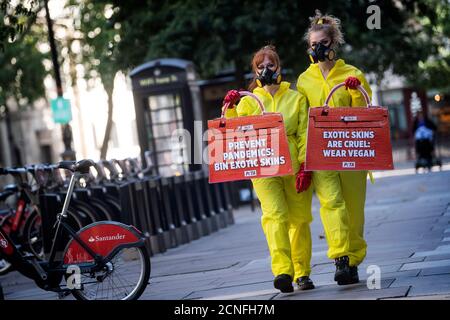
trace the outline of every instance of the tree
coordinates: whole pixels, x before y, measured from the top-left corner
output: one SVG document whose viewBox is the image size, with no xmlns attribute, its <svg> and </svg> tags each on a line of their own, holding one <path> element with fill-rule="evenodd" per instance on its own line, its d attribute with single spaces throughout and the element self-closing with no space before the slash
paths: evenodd
<svg viewBox="0 0 450 320">
<path fill-rule="evenodd" d="M 39 51 L 37 47 L 38 41 L 42 35 L 37 32 L 31 32 L 23 37 L 20 41 L 8 44 L 3 52 L 0 52 L 0 64 L 2 72 L 0 72 L 0 116 L 5 118 L 8 134 L 8 140 L 10 141 L 15 164 L 20 166 L 21 162 L 19 147 L 12 134 L 11 121 L 10 117 L 11 109 L 9 104 L 11 99 L 17 104 L 19 111 L 32 106 L 35 101 L 41 98 L 45 98 L 45 94 L 44 79 L 47 74 L 43 64 L 44 59 L 48 58 L 47 55 Z"/>
<path fill-rule="evenodd" d="M 392 70 L 394 74 L 403 76 L 412 85 L 425 86 L 420 76 L 422 72 L 419 64 L 437 52 L 438 45 L 435 40 L 435 30 L 423 24 L 423 19 L 426 18 L 432 24 L 436 24 L 436 3 L 447 1 L 433 0 L 423 0 L 421 1 L 381 1 L 373 2 L 380 8 L 381 18 L 381 28 L 370 30 L 365 28 L 368 16 L 363 7 L 354 2 L 342 3 L 341 17 L 344 27 L 347 43 L 345 55 L 350 63 L 360 66 L 364 70 L 375 74 L 377 84 L 380 84 L 387 70 Z M 367 1 L 359 1 L 360 4 Z"/>
<path fill-rule="evenodd" d="M 272 43 L 278 47 L 281 54 L 296 52 L 295 59 L 291 53 L 285 61 L 289 67 L 293 62 L 305 65 L 308 57 L 298 60 L 298 48 L 304 51 L 301 41 L 291 41 L 295 39 L 301 40 L 297 30 L 307 25 L 302 17 L 305 13 L 297 2 L 266 1 L 261 3 L 250 1 L 217 1 L 192 1 L 158 2 L 128 2 L 112 1 L 116 12 L 111 18 L 111 25 L 120 25 L 121 40 L 118 46 L 118 63 L 123 71 L 127 71 L 146 60 L 169 56 L 182 58 L 194 61 L 202 77 L 210 77 L 225 68 L 232 67 L 235 71 L 239 85 L 244 87 L 244 75 L 249 69 L 249 63 L 252 53 L 265 44 Z M 289 17 L 295 24 L 287 22 L 285 17 Z"/>
<path fill-rule="evenodd" d="M 0 27 L 0 51 L 4 50 L 7 42 L 12 42 L 16 40 L 17 35 L 21 34 L 29 28 L 34 22 L 36 18 L 36 14 L 40 7 L 38 0 L 31 0 L 16 4 L 10 0 L 0 0 L 0 18 L 1 22 Z"/>
<path fill-rule="evenodd" d="M 84 66 L 86 80 L 100 78 L 108 98 L 108 111 L 106 128 L 100 152 L 100 158 L 103 159 L 106 157 L 113 122 L 112 118 L 113 114 L 113 101 L 112 97 L 114 88 L 114 78 L 119 69 L 116 63 L 116 43 L 121 39 L 117 31 L 113 28 L 108 28 L 108 17 L 114 13 L 111 5 L 89 0 L 72 0 L 67 4 L 75 9 L 75 31 L 79 31 L 80 37 L 77 41 L 80 41 L 81 53 L 80 63 Z"/>
<path fill-rule="evenodd" d="M 436 49 L 433 54 L 424 59 L 420 60 L 418 66 L 419 66 L 415 81 L 429 88 L 441 89 L 450 91 L 450 45 L 449 41 L 450 35 L 450 4 L 447 0 L 435 1 L 430 0 L 428 3 L 435 6 L 435 10 L 429 15 L 422 15 L 420 21 L 422 28 L 426 29 Z"/>
<path fill-rule="evenodd" d="M 435 26 L 440 22 L 442 26 L 448 21 L 448 15 L 438 14 L 439 10 L 448 11 L 448 0 L 397 1 L 392 0 L 370 2 L 365 0 L 349 1 L 345 0 L 325 1 L 284 1 L 268 0 L 263 2 L 247 1 L 198 0 L 178 1 L 142 1 L 98 0 L 107 3 L 112 3 L 115 10 L 110 25 L 121 24 L 120 32 L 121 40 L 118 46 L 117 62 L 123 70 L 128 70 L 146 60 L 168 56 L 174 56 L 194 61 L 203 77 L 208 77 L 227 67 L 233 67 L 241 84 L 243 72 L 251 71 L 248 63 L 253 52 L 267 43 L 275 44 L 283 61 L 284 66 L 293 70 L 296 75 L 306 68 L 309 63 L 305 52 L 308 46 L 302 39 L 309 24 L 308 17 L 314 14 L 314 9 L 318 8 L 324 13 L 333 14 L 341 19 L 347 44 L 339 54 L 345 59 L 361 68 L 366 72 L 374 72 L 379 83 L 387 70 L 393 70 L 396 74 L 405 76 L 410 82 L 416 82 L 424 72 L 418 65 L 437 53 L 439 33 Z M 381 13 L 381 28 L 372 30 L 367 27 L 368 14 L 367 10 L 370 5 L 378 5 Z M 428 16 L 429 26 L 423 22 Z M 434 77 L 433 73 L 429 73 L 429 77 Z"/>
</svg>

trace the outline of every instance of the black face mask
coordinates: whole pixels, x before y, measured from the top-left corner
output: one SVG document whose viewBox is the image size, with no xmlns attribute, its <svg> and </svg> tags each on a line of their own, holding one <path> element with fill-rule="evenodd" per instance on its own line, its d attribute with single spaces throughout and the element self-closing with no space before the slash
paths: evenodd
<svg viewBox="0 0 450 320">
<path fill-rule="evenodd" d="M 270 68 L 266 67 L 256 78 L 256 83 L 259 87 L 263 87 L 266 85 L 279 84 L 281 81 L 281 74 L 271 70 Z"/>
<path fill-rule="evenodd" d="M 321 43 L 319 43 L 315 46 L 314 51 L 311 47 L 307 52 L 308 54 L 312 63 L 317 63 L 320 61 L 322 62 L 326 60 L 326 59 L 330 61 L 334 59 L 336 55 L 334 50 L 331 47 L 331 43 L 329 47 Z"/>
</svg>

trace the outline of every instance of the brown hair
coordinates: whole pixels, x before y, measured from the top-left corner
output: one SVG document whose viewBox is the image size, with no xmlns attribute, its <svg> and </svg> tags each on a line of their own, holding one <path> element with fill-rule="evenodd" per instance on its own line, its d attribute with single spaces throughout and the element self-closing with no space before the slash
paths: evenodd
<svg viewBox="0 0 450 320">
<path fill-rule="evenodd" d="M 275 47 L 276 46 L 270 45 L 266 45 L 257 51 L 253 56 L 251 64 L 252 70 L 255 74 L 253 79 L 248 88 L 249 91 L 253 91 L 257 86 L 256 82 L 256 78 L 257 66 L 264 61 L 265 56 L 268 56 L 271 61 L 275 64 L 277 69 L 281 67 L 280 59 Z"/>
<path fill-rule="evenodd" d="M 310 36 L 312 32 L 323 31 L 331 40 L 332 44 L 332 48 L 335 49 L 340 45 L 344 44 L 345 42 L 343 34 L 341 30 L 341 23 L 339 19 L 331 15 L 322 15 L 321 11 L 317 9 L 315 11 L 315 16 L 309 18 L 311 22 L 310 26 L 304 36 L 304 40 L 309 44 Z"/>
</svg>

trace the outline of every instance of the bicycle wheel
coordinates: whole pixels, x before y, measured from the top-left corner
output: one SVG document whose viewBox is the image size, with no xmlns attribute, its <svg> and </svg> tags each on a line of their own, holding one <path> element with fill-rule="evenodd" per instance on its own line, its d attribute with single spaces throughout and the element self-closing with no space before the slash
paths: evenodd
<svg viewBox="0 0 450 320">
<path fill-rule="evenodd" d="M 99 217 L 98 221 L 113 221 L 113 215 L 111 214 L 112 210 L 107 203 L 95 198 L 90 198 L 89 200 L 89 204 L 93 207 L 95 208 L 97 216 Z"/>
<path fill-rule="evenodd" d="M 71 202 L 70 206 L 72 206 L 77 209 L 78 214 L 86 219 L 87 224 L 86 225 L 99 221 L 100 219 L 97 215 L 95 211 L 97 211 L 92 206 L 84 202 L 77 200 L 72 199 Z"/>
<path fill-rule="evenodd" d="M 104 198 L 101 199 L 104 201 L 113 209 L 111 210 L 113 211 L 109 212 L 113 214 L 113 221 L 120 221 L 121 219 L 121 211 L 122 213 L 121 207 L 117 199 L 110 195 L 105 194 Z"/>
<path fill-rule="evenodd" d="M 1 259 L 0 257 L 0 275 L 4 275 L 8 273 L 9 272 L 13 271 L 14 269 L 11 263 L 10 263 L 4 259 Z"/>
<path fill-rule="evenodd" d="M 69 206 L 69 208 L 67 212 L 68 218 L 67 220 L 69 225 L 71 226 L 74 231 L 78 231 L 79 230 L 84 226 L 86 222 L 78 215 L 76 209 Z"/>
<path fill-rule="evenodd" d="M 123 248 L 115 254 L 102 270 L 98 272 L 81 273 L 81 283 L 82 289 L 78 290 L 72 290 L 73 296 L 79 300 L 135 300 L 139 298 L 144 291 L 148 283 L 150 274 L 150 259 L 144 246 L 139 247 Z"/>
<path fill-rule="evenodd" d="M 43 243 L 42 222 L 41 217 L 39 213 L 35 210 L 26 218 L 24 229 L 23 236 L 27 249 L 31 251 L 35 256 L 42 258 L 44 254 L 43 249 Z"/>
</svg>

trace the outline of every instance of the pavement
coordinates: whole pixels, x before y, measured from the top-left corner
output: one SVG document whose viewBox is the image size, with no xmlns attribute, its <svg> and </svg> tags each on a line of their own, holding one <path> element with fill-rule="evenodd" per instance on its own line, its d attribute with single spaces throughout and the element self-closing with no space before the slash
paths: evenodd
<svg viewBox="0 0 450 320">
<path fill-rule="evenodd" d="M 368 183 L 365 232 L 368 248 L 366 259 L 359 267 L 361 283 L 340 287 L 333 281 L 334 265 L 326 256 L 327 245 L 319 215 L 319 203 L 315 197 L 313 203 L 314 220 L 311 225 L 313 241 L 312 274 L 316 289 L 308 291 L 295 291 L 289 294 L 284 294 L 273 288 L 273 276 L 270 270 L 270 259 L 264 235 L 260 223 L 261 212 L 258 205 L 253 213 L 248 205 L 234 211 L 235 224 L 207 236 L 151 257 L 152 268 L 150 282 L 141 299 L 156 300 L 186 300 L 196 299 L 219 300 L 306 300 L 343 299 L 348 300 L 365 299 L 450 299 L 450 163 L 448 159 L 440 172 L 435 168 L 433 172 L 416 174 L 412 162 L 397 163 L 395 171 L 375 172 L 375 184 Z M 0 277 L 6 300 L 24 299 L 45 300 L 59 299 L 57 294 L 39 289 L 32 282 L 16 272 Z M 73 299 L 69 296 L 63 299 Z"/>
</svg>

